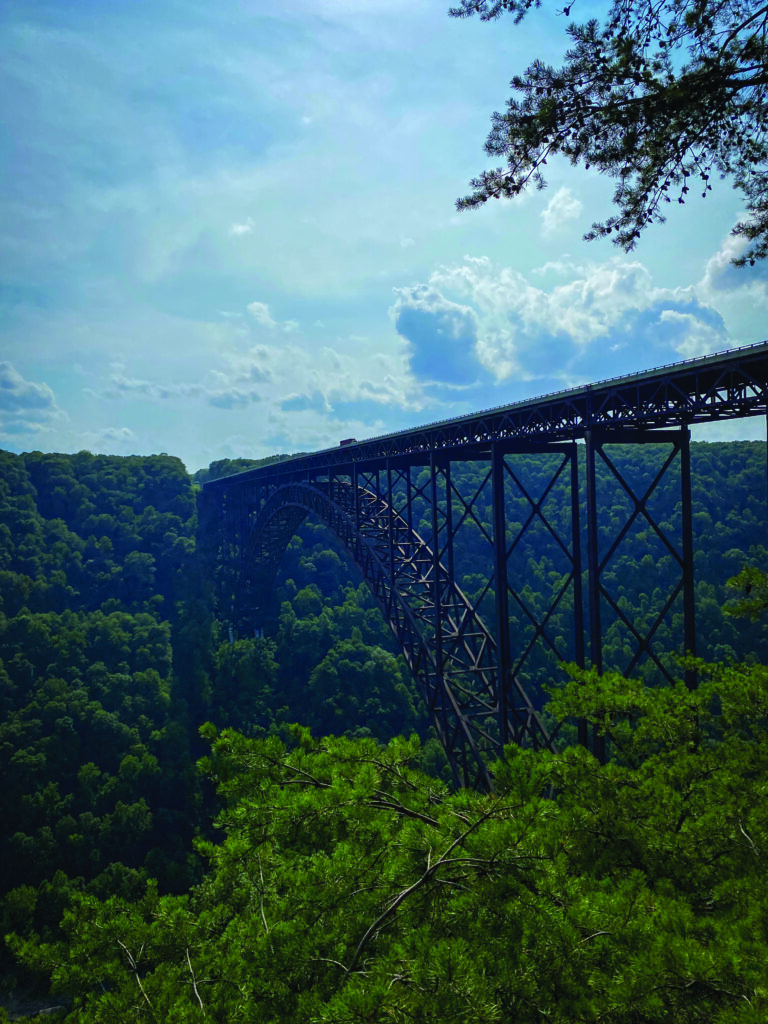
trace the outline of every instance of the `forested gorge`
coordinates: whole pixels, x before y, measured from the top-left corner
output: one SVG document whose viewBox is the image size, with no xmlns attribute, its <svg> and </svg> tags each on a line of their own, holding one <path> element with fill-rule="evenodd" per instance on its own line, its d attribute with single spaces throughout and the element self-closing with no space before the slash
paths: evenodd
<svg viewBox="0 0 768 1024">
<path fill-rule="evenodd" d="M 247 460 L 217 463 L 191 478 L 178 458 L 0 453 L 0 883 L 3 933 L 3 1002 L 13 1015 L 24 1014 L 26 996 L 74 1021 L 756 1021 L 765 1019 L 768 901 L 763 893 L 768 839 L 768 638 L 761 623 L 724 614 L 726 580 L 765 557 L 765 445 L 747 443 L 693 445 L 699 657 L 721 667 L 702 671 L 700 688 L 644 687 L 608 673 L 600 682 L 553 669 L 547 683 L 562 685 L 547 710 L 556 718 L 588 717 L 616 739 L 613 760 L 601 768 L 585 750 L 514 754 L 497 770 L 493 797 L 456 791 L 409 672 L 377 607 L 338 543 L 321 524 L 308 520 L 288 547 L 261 636 L 230 634 L 230 622 L 216 616 L 211 528 L 196 505 L 204 479 L 249 467 Z M 661 588 L 676 569 L 646 524 L 639 523 L 610 565 L 609 581 L 627 614 L 639 620 L 655 602 L 648 581 Z M 462 535 L 456 558 L 462 589 L 480 594 L 489 559 L 481 525 L 491 519 L 479 467 L 467 464 L 456 473 L 457 486 L 474 495 L 480 524 Z M 544 536 L 531 532 L 515 552 L 531 606 L 555 587 L 562 571 Z M 618 531 L 628 500 L 604 468 L 601 528 L 606 543 Z M 626 474 L 652 475 L 659 456 L 651 448 L 618 453 Z M 657 521 L 674 525 L 679 500 L 672 481 L 653 497 Z M 620 668 L 626 642 L 618 621 L 606 634 L 606 664 Z M 562 484 L 547 499 L 570 515 Z M 532 460 L 522 471 L 533 490 L 539 469 Z M 671 640 L 677 628 L 673 615 L 658 635 Z M 569 605 L 558 611 L 567 631 Z"/>
</svg>

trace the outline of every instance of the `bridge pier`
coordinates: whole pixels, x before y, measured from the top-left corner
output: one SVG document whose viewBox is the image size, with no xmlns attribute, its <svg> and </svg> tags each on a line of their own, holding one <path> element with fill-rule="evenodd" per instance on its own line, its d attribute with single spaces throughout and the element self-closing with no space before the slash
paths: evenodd
<svg viewBox="0 0 768 1024">
<path fill-rule="evenodd" d="M 748 348 L 645 372 L 274 464 L 204 485 L 207 498 L 218 503 L 223 604 L 236 615 L 235 601 L 246 589 L 258 594 L 270 586 L 288 539 L 309 512 L 322 517 L 343 541 L 374 593 L 420 686 L 457 778 L 466 785 L 490 786 L 487 764 L 507 742 L 552 747 L 555 741 L 541 721 L 539 686 L 564 659 L 598 670 L 615 669 L 629 675 L 646 665 L 662 680 L 675 674 L 657 642 L 663 622 L 682 632 L 682 650 L 696 654 L 689 426 L 694 423 L 762 414 L 768 431 L 768 342 Z M 644 532 L 654 553 L 634 583 L 616 579 L 610 562 L 632 530 Z M 666 444 L 669 453 L 643 482 L 617 445 L 631 445 L 636 453 L 649 444 Z M 662 522 L 652 503 L 674 472 L 679 473 L 679 499 L 674 517 Z M 600 503 L 598 465 L 618 483 L 624 511 L 613 510 L 610 524 Z M 527 593 L 524 557 L 549 560 L 547 595 Z M 650 593 L 653 573 L 660 569 L 657 605 L 633 609 L 621 590 L 633 585 Z M 540 455 L 542 467 L 535 488 L 521 477 L 515 457 Z M 547 506 L 556 489 L 568 491 L 565 517 Z M 605 757 L 604 740 L 593 734 L 590 744 L 597 757 Z M 590 743 L 584 722 L 577 725 L 578 741 Z M 472 479 L 460 467 L 467 462 L 479 468 Z M 581 575 L 584 544 L 586 548 L 586 588 Z M 570 612 L 571 630 L 567 639 L 562 624 Z M 685 682 L 696 685 L 690 669 Z M 468 594 L 456 582 L 466 579 Z"/>
<path fill-rule="evenodd" d="M 604 669 L 603 644 L 605 633 L 602 610 L 605 604 L 623 624 L 637 646 L 627 664 L 610 666 L 628 676 L 634 672 L 643 656 L 652 660 L 665 680 L 672 683 L 675 674 L 663 662 L 652 645 L 653 637 L 678 597 L 682 594 L 683 614 L 683 652 L 695 656 L 696 647 L 690 447 L 690 431 L 685 427 L 676 431 L 585 431 L 587 487 L 587 510 L 590 665 L 601 674 Z M 629 620 L 604 582 L 608 564 L 637 519 L 643 519 L 678 565 L 680 577 L 651 623 L 643 627 Z M 600 510 L 596 479 L 596 462 L 600 457 L 632 504 L 631 512 L 613 541 L 602 551 L 599 542 Z M 640 493 L 620 470 L 606 449 L 609 445 L 637 445 L 660 444 L 670 446 L 671 450 L 649 484 Z M 680 511 L 679 540 L 676 544 L 665 527 L 657 521 L 649 507 L 650 499 L 676 464 L 679 470 L 680 490 Z M 689 686 L 695 686 L 695 674 L 689 668 L 684 675 Z"/>
<path fill-rule="evenodd" d="M 500 755 L 507 742 L 552 748 L 555 738 L 547 732 L 538 713 L 543 703 L 540 683 L 553 681 L 563 660 L 604 671 L 605 611 L 626 631 L 635 649 L 627 664 L 608 666 L 630 673 L 648 657 L 668 680 L 673 676 L 652 648 L 652 638 L 682 591 L 685 650 L 695 653 L 689 431 L 586 431 L 585 444 L 496 441 L 469 451 L 434 451 L 425 456 L 390 458 L 373 465 L 353 463 L 345 472 L 312 473 L 292 483 L 254 483 L 228 496 L 222 506 L 223 549 L 238 567 L 240 613 L 257 614 L 288 540 L 309 510 L 324 517 L 344 541 L 376 595 L 423 689 L 429 712 L 464 784 L 477 779 L 478 765 Z M 680 566 L 680 579 L 652 621 L 644 626 L 628 618 L 606 581 L 610 563 L 633 524 L 641 518 Z M 638 490 L 609 453 L 610 446 L 664 444 L 671 450 L 649 484 Z M 601 510 L 596 467 L 599 460 L 609 469 L 631 504 L 625 522 L 610 543 L 601 534 Z M 488 552 L 482 587 L 474 596 L 464 595 L 455 584 L 468 568 L 456 564 L 456 540 L 466 528 L 479 535 Z M 673 466 L 680 468 L 680 542 L 675 544 L 654 517 L 649 502 Z M 535 608 L 526 594 L 526 566 L 513 563 L 526 544 L 547 552 L 558 581 Z M 605 739 L 578 722 L 577 739 L 604 760 Z M 469 485 L 452 477 L 456 463 L 479 467 Z M 534 491 L 516 466 L 519 456 L 528 469 L 536 458 L 538 477 Z M 571 622 L 567 641 L 557 614 L 567 607 Z M 586 596 L 582 585 L 582 536 L 587 544 Z M 555 490 L 568 494 L 567 529 Z M 490 532 L 482 522 L 490 510 Z M 584 488 L 580 472 L 583 456 Z"/>
</svg>

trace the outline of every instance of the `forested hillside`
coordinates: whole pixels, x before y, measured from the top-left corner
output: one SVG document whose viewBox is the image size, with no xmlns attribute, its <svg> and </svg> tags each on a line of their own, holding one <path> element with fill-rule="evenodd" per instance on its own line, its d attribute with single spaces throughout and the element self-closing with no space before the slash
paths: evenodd
<svg viewBox="0 0 768 1024">
<path fill-rule="evenodd" d="M 216 618 L 209 536 L 199 535 L 195 496 L 201 479 L 248 467 L 246 462 L 216 464 L 193 480 L 178 459 L 163 455 L 150 458 L 0 453 L 0 884 L 3 932 L 31 940 L 25 955 L 28 966 L 42 943 L 57 943 L 62 912 L 75 903 L 71 957 L 100 959 L 76 943 L 95 941 L 82 916 L 96 922 L 103 908 L 117 920 L 135 913 L 155 920 L 154 899 L 183 900 L 173 908 L 213 906 L 232 879 L 233 855 L 259 825 L 246 825 L 248 796 L 237 781 L 264 755 L 276 770 L 294 750 L 322 750 L 287 728 L 293 721 L 309 727 L 315 737 L 345 734 L 349 745 L 328 747 L 350 765 L 352 787 L 362 764 L 384 756 L 382 743 L 415 733 L 421 741 L 397 748 L 392 767 L 370 769 L 382 781 L 380 802 L 401 820 L 471 813 L 437 781 L 446 768 L 412 680 L 369 593 L 337 543 L 320 524 L 307 521 L 285 554 L 263 637 L 229 636 L 229 623 Z M 767 660 L 763 627 L 722 614 L 724 583 L 747 562 L 761 562 L 765 539 L 765 447 L 756 443 L 693 445 L 699 655 L 709 660 Z M 611 567 L 619 596 L 634 615 L 644 615 L 651 559 L 658 584 L 673 569 L 654 548 L 653 530 L 637 527 Z M 527 574 L 533 604 L 560 574 L 545 540 L 531 533 L 516 555 Z M 204 722 L 237 729 L 249 740 L 220 739 L 207 769 L 229 810 L 223 822 L 230 834 L 220 858 L 211 844 L 218 798 L 196 761 L 210 754 L 211 731 L 199 737 Z M 469 594 L 481 588 L 489 556 L 479 528 L 456 551 L 463 587 Z M 308 828 L 300 856 L 329 856 L 327 871 L 339 871 L 326 843 L 352 842 L 356 828 L 346 818 L 322 840 Z M 172 1019 L 146 999 L 143 1011 L 120 1004 L 72 1020 Z M 627 501 L 603 470 L 604 537 L 610 537 Z M 677 498 L 671 482 L 654 497 L 657 520 L 674 525 Z M 302 796 L 305 810 L 285 812 L 299 821 L 321 790 L 332 789 L 332 765 Z M 63 972 L 64 1005 L 77 993 L 84 998 L 96 982 L 88 972 L 77 980 Z M 7 952 L 2 964 L 5 991 L 31 983 Z M 654 453 L 640 449 L 624 456 L 629 472 L 652 473 Z M 255 890 L 237 895 L 226 889 L 230 918 L 254 907 Z M 455 474 L 467 494 L 478 487 L 477 467 L 468 465 Z M 364 950 L 343 952 L 324 946 L 327 961 L 362 962 Z M 608 658 L 620 662 L 624 640 L 617 624 L 607 643 Z M 426 795 L 408 811 L 391 810 L 411 788 Z M 252 785 L 274 795 L 287 781 L 269 774 Z M 335 1020 L 402 1019 L 347 1010 Z M 482 490 L 476 505 L 481 525 L 491 514 Z M 377 848 L 383 857 L 402 840 L 390 834 Z M 238 1019 L 225 999 L 213 1019 Z M 173 1019 L 198 1019 L 193 985 L 189 1013 Z M 269 838 L 272 851 L 300 841 Z M 412 776 L 417 767 L 431 772 L 433 782 Z M 390 987 L 392 947 L 382 985 Z M 130 982 L 140 994 L 144 967 Z M 199 890 L 209 858 L 216 867 Z M 368 794 L 363 801 L 373 815 L 377 798 Z M 284 978 L 275 991 L 291 990 L 295 982 Z M 412 869 L 391 868 L 401 880 Z M 563 502 L 562 487 L 547 500 Z M 109 955 L 125 956 L 115 941 Z M 35 963 L 50 973 L 52 960 Z M 436 799 L 444 811 L 427 810 Z M 276 903 L 269 915 L 285 913 Z"/>
<path fill-rule="evenodd" d="M 319 734 L 348 731 L 381 739 L 426 726 L 414 687 L 364 586 L 310 526 L 292 550 L 286 603 L 279 628 L 271 639 L 229 639 L 227 624 L 215 621 L 212 588 L 197 554 L 195 486 L 178 458 L 24 454 L 0 453 L 0 807 L 0 890 L 3 894 L 2 931 L 51 935 L 72 892 L 137 894 L 150 877 L 166 892 L 184 892 L 202 876 L 192 837 L 209 831 L 214 802 L 194 762 L 207 750 L 196 731 L 206 720 L 262 736 L 280 723 L 301 719 Z"/>
</svg>

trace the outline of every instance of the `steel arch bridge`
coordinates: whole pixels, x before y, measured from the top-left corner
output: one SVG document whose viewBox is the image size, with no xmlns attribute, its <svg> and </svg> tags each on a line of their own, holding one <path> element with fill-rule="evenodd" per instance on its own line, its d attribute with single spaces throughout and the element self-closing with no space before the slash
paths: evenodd
<svg viewBox="0 0 768 1024">
<path fill-rule="evenodd" d="M 689 429 L 692 424 L 761 415 L 768 413 L 768 341 L 756 345 L 577 388 L 459 418 L 285 460 L 204 484 L 203 499 L 217 523 L 222 598 L 237 625 L 256 626 L 285 548 L 302 521 L 310 513 L 324 521 L 342 541 L 375 596 L 416 679 L 458 782 L 487 789 L 491 784 L 487 766 L 509 742 L 551 748 L 554 739 L 541 715 L 542 688 L 564 659 L 602 671 L 606 619 L 625 631 L 626 674 L 648 661 L 661 676 L 671 679 L 670 663 L 656 641 L 661 625 L 675 616 L 682 621 L 680 650 L 696 653 Z M 611 561 L 638 523 L 652 538 L 663 558 L 674 567 L 674 582 L 642 619 L 629 614 L 611 587 Z M 544 597 L 530 595 L 520 558 L 533 534 L 547 546 L 552 587 Z M 600 504 L 598 462 L 615 478 L 623 497 L 623 523 L 607 538 L 597 529 Z M 611 445 L 660 445 L 658 468 L 643 482 L 631 476 Z M 654 497 L 671 476 L 679 493 L 677 522 L 660 522 L 653 508 Z M 480 557 L 468 566 L 460 539 L 469 531 Z M 521 473 L 521 455 L 538 466 L 534 482 Z M 461 592 L 458 579 L 473 579 L 472 594 Z M 594 753 L 603 756 L 600 737 L 591 737 Z M 590 742 L 584 723 L 579 724 L 579 742 Z"/>
</svg>

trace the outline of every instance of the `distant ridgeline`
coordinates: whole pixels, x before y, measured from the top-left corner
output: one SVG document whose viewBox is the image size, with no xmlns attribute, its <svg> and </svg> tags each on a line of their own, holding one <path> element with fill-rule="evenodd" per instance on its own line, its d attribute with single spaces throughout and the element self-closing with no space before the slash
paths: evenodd
<svg viewBox="0 0 768 1024">
<path fill-rule="evenodd" d="M 264 637 L 229 639 L 227 622 L 217 622 L 214 604 L 215 567 L 210 535 L 198 535 L 194 490 L 201 481 L 259 465 L 249 460 L 222 461 L 190 478 L 178 458 L 0 453 L 0 829 L 0 893 L 14 892 L 3 904 L 3 932 L 53 929 L 71 887 L 130 895 L 151 875 L 165 891 L 184 892 L 200 875 L 190 839 L 208 827 L 211 796 L 201 785 L 194 761 L 206 750 L 196 731 L 205 720 L 259 737 L 293 720 L 309 725 L 316 734 L 342 733 L 381 740 L 416 730 L 425 742 L 421 766 L 438 774 L 445 765 L 410 676 L 370 595 L 337 541 L 319 523 L 307 521 L 291 542 L 279 574 Z M 713 660 L 768 658 L 768 642 L 758 626 L 722 615 L 723 583 L 748 561 L 762 563 L 766 536 L 766 447 L 762 443 L 692 444 L 699 656 Z M 627 614 L 643 615 L 647 559 L 665 564 L 652 530 L 640 523 L 610 567 Z M 516 554 L 532 600 L 557 584 L 545 540 L 532 533 Z M 469 530 L 456 554 L 461 587 L 470 595 L 482 590 L 488 556 L 477 528 L 477 550 Z M 659 453 L 639 446 L 626 450 L 625 472 L 651 473 Z M 671 481 L 652 498 L 658 522 L 675 520 L 677 498 Z M 623 501 L 617 484 L 614 501 L 606 500 L 600 530 L 608 538 Z M 455 467 L 456 484 L 471 490 L 476 466 Z M 491 507 L 479 500 L 476 514 L 490 523 Z M 604 649 L 608 665 L 612 659 L 610 632 Z M 538 471 L 533 458 L 526 470 L 532 480 Z M 563 516 L 570 515 L 563 490 Z M 428 523 L 418 528 L 428 540 Z"/>
</svg>

